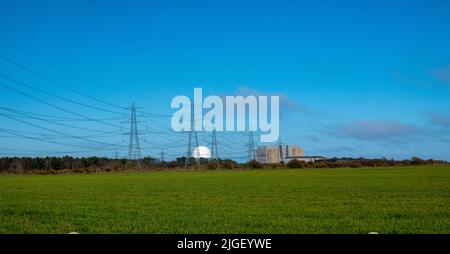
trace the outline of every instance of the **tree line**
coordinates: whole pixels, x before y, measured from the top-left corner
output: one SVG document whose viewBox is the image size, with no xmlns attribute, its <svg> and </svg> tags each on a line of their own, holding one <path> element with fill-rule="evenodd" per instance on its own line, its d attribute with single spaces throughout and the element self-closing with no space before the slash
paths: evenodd
<svg viewBox="0 0 450 254">
<path fill-rule="evenodd" d="M 112 172 L 113 171 L 126 171 L 167 170 L 173 170 L 184 169 L 185 163 L 185 156 L 172 161 L 164 161 L 151 157 L 145 157 L 140 160 L 114 159 L 103 157 L 79 157 L 64 156 L 62 157 L 4 157 L 0 158 L 0 172 L 4 173 L 19 174 L 35 173 L 40 174 L 77 173 Z M 221 169 L 248 169 L 271 168 L 341 168 L 345 167 L 349 168 L 366 167 L 397 166 L 426 165 L 448 164 L 450 162 L 430 159 L 426 160 L 416 157 L 407 160 L 379 159 L 351 158 L 333 158 L 315 162 L 306 162 L 294 159 L 286 163 L 283 162 L 275 164 L 261 164 L 254 160 L 246 163 L 239 163 L 233 160 L 228 159 L 222 160 L 214 160 L 200 159 L 198 165 L 193 158 L 189 158 L 189 169 L 204 169 L 208 170 Z"/>
</svg>

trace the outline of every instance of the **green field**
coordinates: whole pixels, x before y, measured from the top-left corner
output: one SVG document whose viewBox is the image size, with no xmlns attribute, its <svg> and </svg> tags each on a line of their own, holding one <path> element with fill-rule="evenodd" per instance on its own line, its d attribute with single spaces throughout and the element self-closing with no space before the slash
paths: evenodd
<svg viewBox="0 0 450 254">
<path fill-rule="evenodd" d="M 450 166 L 417 166 L 411 167 L 340 169 L 285 169 L 238 171 L 170 172 L 84 174 L 75 175 L 19 176 L 0 175 L 0 233 L 67 233 L 73 231 L 81 233 L 367 233 L 373 231 L 384 233 L 450 233 Z"/>
</svg>

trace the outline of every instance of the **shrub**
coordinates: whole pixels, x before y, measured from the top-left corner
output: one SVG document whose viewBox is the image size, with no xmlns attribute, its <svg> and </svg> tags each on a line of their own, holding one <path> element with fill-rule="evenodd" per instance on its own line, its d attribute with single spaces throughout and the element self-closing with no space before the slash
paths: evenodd
<svg viewBox="0 0 450 254">
<path fill-rule="evenodd" d="M 176 161 L 171 161 L 166 164 L 168 168 L 176 168 L 178 164 L 177 163 Z"/>
<path fill-rule="evenodd" d="M 214 170 L 218 168 L 219 168 L 219 163 L 216 161 L 211 161 L 207 163 L 207 169 L 210 170 Z"/>
<path fill-rule="evenodd" d="M 51 169 L 50 171 L 49 169 L 47 173 L 51 175 L 54 175 L 58 173 L 57 170 Z"/>
<path fill-rule="evenodd" d="M 222 168 L 227 169 L 233 169 L 237 167 L 239 165 L 236 165 L 233 161 L 229 160 L 224 160 L 222 163 Z"/>
<path fill-rule="evenodd" d="M 47 174 L 46 170 L 36 170 L 35 174 L 36 173 L 38 175 L 46 175 Z"/>
<path fill-rule="evenodd" d="M 84 173 L 84 169 L 82 168 L 76 168 L 71 171 L 74 173 Z"/>
<path fill-rule="evenodd" d="M 252 160 L 247 163 L 247 167 L 253 169 L 257 169 L 262 168 L 262 165 L 258 162 L 256 160 Z"/>
<path fill-rule="evenodd" d="M 18 162 L 13 162 L 10 166 L 10 167 L 9 171 L 13 173 L 20 174 L 24 172 L 23 164 L 21 162 L 17 161 Z"/>
<path fill-rule="evenodd" d="M 60 169 L 62 170 L 58 170 L 57 173 L 58 174 L 69 174 L 73 172 L 71 169 Z"/>
<path fill-rule="evenodd" d="M 294 159 L 290 160 L 287 164 L 287 167 L 290 168 L 303 168 L 303 163 L 300 161 L 296 159 Z"/>
<path fill-rule="evenodd" d="M 349 166 L 352 168 L 357 168 L 362 166 L 361 163 L 355 162 L 351 162 Z"/>
<path fill-rule="evenodd" d="M 411 160 L 410 164 L 413 165 L 422 165 L 426 164 L 425 161 L 420 158 L 416 157 L 412 157 Z"/>
</svg>

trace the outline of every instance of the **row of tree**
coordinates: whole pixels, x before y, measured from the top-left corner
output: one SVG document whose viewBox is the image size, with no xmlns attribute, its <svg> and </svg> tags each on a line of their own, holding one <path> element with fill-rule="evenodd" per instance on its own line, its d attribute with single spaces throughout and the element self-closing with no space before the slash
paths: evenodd
<svg viewBox="0 0 450 254">
<path fill-rule="evenodd" d="M 80 157 L 82 158 L 67 156 L 61 157 L 0 157 L 0 172 L 5 173 L 36 173 L 49 174 L 71 172 L 77 173 L 90 172 L 104 172 L 115 171 L 138 170 L 173 169 L 177 169 L 184 168 L 186 163 L 186 157 L 181 157 L 171 161 L 161 161 L 155 158 L 149 157 L 145 157 L 139 160 L 114 159 L 103 157 Z M 224 168 L 239 168 L 240 164 L 235 161 L 227 159 L 223 160 L 213 160 L 201 159 L 197 162 L 194 158 L 189 158 L 189 168 L 203 168 L 207 169 Z"/>
<path fill-rule="evenodd" d="M 139 170 L 153 170 L 176 169 L 181 169 L 185 167 L 185 157 L 181 157 L 169 162 L 161 161 L 155 158 L 150 157 L 146 157 L 138 161 L 122 159 L 114 159 L 102 157 L 84 157 L 80 158 L 65 156 L 63 157 L 4 157 L 0 158 L 0 172 L 7 173 L 32 173 L 45 174 L 68 173 L 79 173 L 102 172 L 116 171 Z M 223 160 L 211 160 L 201 159 L 198 164 L 193 158 L 189 158 L 189 168 L 207 169 L 211 170 L 218 169 L 246 169 L 269 168 L 315 168 L 366 167 L 395 166 L 424 165 L 449 164 L 447 161 L 431 160 L 424 160 L 417 157 L 414 157 L 408 160 L 369 159 L 359 158 L 334 158 L 316 162 L 305 162 L 297 160 L 291 160 L 287 163 L 282 162 L 277 164 L 261 164 L 254 160 L 246 163 L 239 163 L 235 161 L 227 159 Z"/>
<path fill-rule="evenodd" d="M 440 160 L 436 160 L 430 159 L 426 160 L 416 157 L 412 157 L 411 159 L 405 160 L 395 160 L 391 159 L 389 160 L 384 158 L 380 159 L 351 158 L 334 158 L 322 161 L 314 162 L 305 162 L 297 160 L 291 160 L 285 165 L 290 168 L 340 168 L 344 167 L 348 168 L 367 167 L 375 167 L 398 166 L 427 165 L 436 165 L 449 164 L 449 162 Z"/>
</svg>

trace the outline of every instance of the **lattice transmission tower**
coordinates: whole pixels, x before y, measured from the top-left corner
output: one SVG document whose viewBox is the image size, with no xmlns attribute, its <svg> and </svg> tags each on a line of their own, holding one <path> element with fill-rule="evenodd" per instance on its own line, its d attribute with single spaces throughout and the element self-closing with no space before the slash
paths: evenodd
<svg viewBox="0 0 450 254">
<path fill-rule="evenodd" d="M 216 131 L 217 130 L 213 129 L 212 134 L 211 151 L 211 159 L 214 159 L 219 160 L 218 148 L 217 144 Z"/>
<path fill-rule="evenodd" d="M 127 109 L 131 111 L 131 117 L 129 122 L 127 123 L 130 123 L 130 130 L 127 134 L 126 132 L 125 135 L 129 135 L 128 156 L 128 160 L 140 160 L 141 158 L 141 153 L 139 141 L 139 132 L 137 126 L 136 111 L 136 107 L 134 101 L 132 105 L 130 108 Z"/>
<path fill-rule="evenodd" d="M 164 149 L 161 149 L 160 158 L 160 162 L 165 162 L 165 154 Z"/>
<path fill-rule="evenodd" d="M 191 105 L 191 119 L 190 117 L 191 123 L 191 128 L 189 132 L 188 146 L 187 153 L 185 159 L 185 167 L 186 167 L 191 164 L 192 153 L 193 149 L 191 151 L 192 145 L 192 138 L 194 138 L 195 144 L 196 146 L 194 147 L 198 148 L 199 146 L 197 132 L 195 129 L 194 109 L 194 105 Z M 200 164 L 198 158 L 194 158 L 197 165 L 199 165 Z"/>
<path fill-rule="evenodd" d="M 256 159 L 255 146 L 254 148 L 253 132 L 251 131 L 249 131 L 248 148 L 247 162 L 248 161 L 254 160 Z"/>
</svg>

